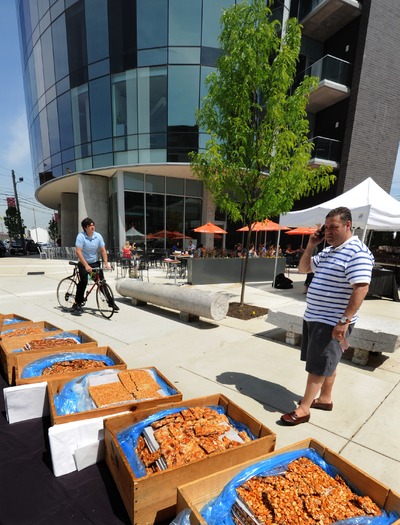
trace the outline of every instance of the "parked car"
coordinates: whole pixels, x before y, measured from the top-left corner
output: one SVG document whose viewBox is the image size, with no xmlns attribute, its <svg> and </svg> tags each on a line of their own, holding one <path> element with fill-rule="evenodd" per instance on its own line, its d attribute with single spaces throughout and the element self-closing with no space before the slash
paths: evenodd
<svg viewBox="0 0 400 525">
<path fill-rule="evenodd" d="M 37 243 L 31 239 L 27 239 L 26 242 L 26 250 L 28 254 L 35 254 L 39 253 L 39 248 Z"/>
<path fill-rule="evenodd" d="M 27 255 L 39 253 L 38 245 L 32 239 L 28 239 L 24 240 L 25 248 L 24 250 L 22 240 L 18 239 L 11 242 L 10 249 L 10 254 L 13 255 L 22 255 L 26 252 Z"/>
<path fill-rule="evenodd" d="M 9 250 L 11 255 L 23 255 L 24 253 L 23 245 L 21 240 L 17 239 L 19 240 L 15 240 L 11 241 Z"/>
<path fill-rule="evenodd" d="M 7 248 L 5 244 L 1 239 L 0 242 L 0 257 L 4 257 L 7 253 Z"/>
</svg>

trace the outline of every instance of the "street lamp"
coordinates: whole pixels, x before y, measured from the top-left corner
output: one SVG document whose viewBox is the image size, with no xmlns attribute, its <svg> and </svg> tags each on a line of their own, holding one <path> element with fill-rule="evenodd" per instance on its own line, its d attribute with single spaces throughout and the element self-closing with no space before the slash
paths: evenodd
<svg viewBox="0 0 400 525">
<path fill-rule="evenodd" d="M 17 189 L 17 183 L 22 182 L 23 182 L 23 177 L 19 177 L 19 181 L 16 181 L 15 177 L 15 173 L 13 169 L 12 171 L 12 176 L 14 192 L 16 204 L 16 210 L 17 208 L 19 226 L 20 238 L 23 251 L 25 255 L 24 231 L 23 233 L 22 222 L 22 221 L 19 204 Z"/>
</svg>

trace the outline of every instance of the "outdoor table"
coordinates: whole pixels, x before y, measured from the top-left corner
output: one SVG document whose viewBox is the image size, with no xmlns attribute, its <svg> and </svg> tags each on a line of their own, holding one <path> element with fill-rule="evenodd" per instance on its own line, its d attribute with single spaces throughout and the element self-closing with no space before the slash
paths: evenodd
<svg viewBox="0 0 400 525">
<path fill-rule="evenodd" d="M 188 259 L 192 258 L 192 255 L 188 254 L 183 254 L 179 255 L 176 255 L 175 257 L 181 264 L 180 272 L 180 276 L 181 278 L 185 277 L 187 268 L 187 263 Z"/>
<path fill-rule="evenodd" d="M 397 302 L 400 301 L 399 297 L 398 288 L 395 276 L 395 273 L 391 270 L 380 268 L 373 268 L 372 273 L 372 277 L 368 292 L 368 296 L 374 296 L 386 297 L 392 299 Z"/>
<path fill-rule="evenodd" d="M 174 282 L 176 285 L 177 271 L 177 266 L 181 264 L 181 263 L 178 259 L 174 259 L 166 258 L 164 261 L 166 265 L 166 277 L 170 277 L 173 275 L 174 277 Z M 173 270 L 173 274 L 172 273 Z"/>
</svg>

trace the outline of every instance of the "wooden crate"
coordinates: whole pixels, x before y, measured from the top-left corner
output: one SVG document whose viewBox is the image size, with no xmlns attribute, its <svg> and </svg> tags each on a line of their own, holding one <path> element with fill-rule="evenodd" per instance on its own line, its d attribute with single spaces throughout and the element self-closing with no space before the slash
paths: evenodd
<svg viewBox="0 0 400 525">
<path fill-rule="evenodd" d="M 49 376 L 42 376 L 44 375 L 26 378 L 22 378 L 21 376 L 25 367 L 35 361 L 45 357 L 49 358 L 54 354 L 64 353 L 70 351 L 67 349 L 55 349 L 57 350 L 49 354 L 49 352 L 36 352 L 32 353 L 28 352 L 23 352 L 16 357 L 15 376 L 16 385 L 30 384 L 40 382 L 52 380 L 63 380 L 82 375 L 89 371 L 89 370 L 82 369 L 62 374 L 53 374 Z M 71 352 L 79 354 L 80 353 L 84 353 L 105 355 L 113 361 L 114 365 L 110 365 L 110 367 L 122 370 L 126 369 L 127 365 L 111 347 L 105 346 L 100 347 L 96 346 L 91 347 L 79 348 L 74 348 Z"/>
<path fill-rule="evenodd" d="M 22 352 L 14 352 L 21 348 L 26 344 L 33 340 L 39 340 L 51 337 L 60 333 L 64 330 L 58 330 L 53 332 L 44 332 L 41 334 L 33 334 L 26 336 L 21 336 L 9 338 L 2 340 L 0 344 L 0 361 L 5 377 L 10 385 L 15 384 L 15 376 L 16 356 Z M 78 336 L 83 341 L 79 344 L 63 347 L 63 350 L 72 350 L 78 348 L 82 349 L 90 347 L 97 346 L 98 342 L 85 333 L 79 330 L 69 330 L 68 333 Z M 53 347 L 49 346 L 47 352 L 52 352 L 56 349 L 60 349 L 62 347 Z M 33 355 L 36 351 L 29 351 L 29 353 Z M 38 352 L 42 352 L 44 350 L 38 350 Z"/>
<path fill-rule="evenodd" d="M 26 321 L 20 323 L 12 324 L 2 327 L 0 335 L 0 340 L 4 340 L 8 339 L 12 337 L 22 337 L 26 335 L 32 338 L 34 336 L 40 334 L 40 332 L 45 332 L 49 335 L 56 330 L 62 331 L 62 328 L 54 325 L 46 321 L 40 321 L 36 322 L 30 321 Z M 35 328 L 41 331 L 36 333 L 20 334 L 19 332 L 25 329 L 29 329 L 30 328 Z M 4 333 L 9 331 L 11 333 Z"/>
<path fill-rule="evenodd" d="M 133 525 L 143 525 L 169 519 L 176 515 L 177 493 L 178 486 L 204 477 L 246 460 L 253 460 L 261 455 L 274 450 L 276 438 L 275 433 L 256 420 L 252 416 L 222 394 L 216 394 L 205 397 L 197 398 L 172 404 L 163 408 L 199 406 L 200 407 L 220 405 L 225 409 L 227 416 L 246 425 L 256 438 L 251 442 L 209 456 L 186 465 L 170 469 L 140 478 L 136 477 L 118 441 L 117 436 L 119 432 L 159 411 L 160 409 L 145 410 L 134 414 L 129 414 L 105 420 L 105 458 Z"/>
<path fill-rule="evenodd" d="M 400 515 L 400 496 L 381 483 L 376 480 L 316 440 L 309 438 L 259 457 L 254 461 L 248 461 L 186 484 L 182 484 L 178 487 L 177 504 L 177 514 L 185 509 L 190 509 L 190 525 L 208 525 L 201 515 L 201 511 L 205 505 L 220 494 L 225 486 L 231 481 L 234 476 L 247 467 L 258 462 L 287 452 L 312 447 L 329 464 L 339 469 L 345 480 L 352 483 L 363 495 L 368 495 L 381 508 L 389 513 L 395 511 Z M 400 525 L 400 520 L 396 520 L 395 524 Z"/>
<path fill-rule="evenodd" d="M 153 408 L 163 406 L 172 403 L 182 401 L 182 395 L 170 381 L 159 371 L 154 367 L 143 367 L 142 370 L 153 370 L 168 386 L 176 391 L 176 394 L 160 398 L 142 400 L 125 403 L 105 408 L 98 408 L 73 414 L 61 415 L 57 415 L 54 402 L 54 396 L 57 395 L 68 381 L 68 379 L 61 379 L 52 381 L 48 380 L 48 393 L 50 409 L 51 425 L 66 423 L 91 418 L 103 417 L 128 411 L 134 412 L 149 408 Z"/>
<path fill-rule="evenodd" d="M 17 314 L 13 313 L 8 313 L 10 314 L 0 314 L 0 327 L 1 331 L 7 328 L 7 327 L 11 327 L 15 325 L 19 325 L 20 327 L 20 323 L 25 322 L 33 322 L 28 318 L 26 318 Z M 12 321 L 16 321 L 14 320 L 18 320 L 18 322 L 9 322 Z"/>
</svg>

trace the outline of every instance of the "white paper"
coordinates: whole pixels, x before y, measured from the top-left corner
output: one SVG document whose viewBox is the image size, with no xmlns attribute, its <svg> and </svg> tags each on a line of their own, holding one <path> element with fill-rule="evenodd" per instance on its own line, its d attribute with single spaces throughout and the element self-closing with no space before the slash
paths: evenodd
<svg viewBox="0 0 400 525">
<path fill-rule="evenodd" d="M 88 376 L 88 382 L 89 386 L 94 386 L 112 383 L 119 382 L 118 372 L 117 372 L 113 370 L 107 370 L 103 372 L 105 373 L 101 373 Z"/>
<path fill-rule="evenodd" d="M 77 471 L 80 471 L 87 467 L 95 464 L 100 461 L 104 460 L 104 440 L 103 437 L 100 441 L 96 441 L 90 444 L 83 447 L 76 449 L 74 456 L 75 463 Z"/>
<path fill-rule="evenodd" d="M 47 382 L 41 382 L 39 383 L 8 387 L 4 389 L 4 397 L 7 421 L 11 424 L 17 422 L 45 416 L 49 415 L 49 405 L 47 391 Z"/>
<path fill-rule="evenodd" d="M 48 434 L 53 467 L 53 472 L 56 477 L 91 466 L 103 459 L 104 455 L 103 449 L 104 443 L 104 419 L 112 417 L 118 417 L 123 413 L 112 416 L 106 416 L 98 418 L 87 419 L 56 425 L 49 428 Z"/>
<path fill-rule="evenodd" d="M 74 455 L 77 449 L 81 448 L 99 441 L 103 437 L 100 433 L 103 429 L 103 418 L 93 418 L 57 425 L 50 427 L 48 432 L 54 475 L 57 477 L 72 472 L 76 470 L 76 465 Z"/>
</svg>

